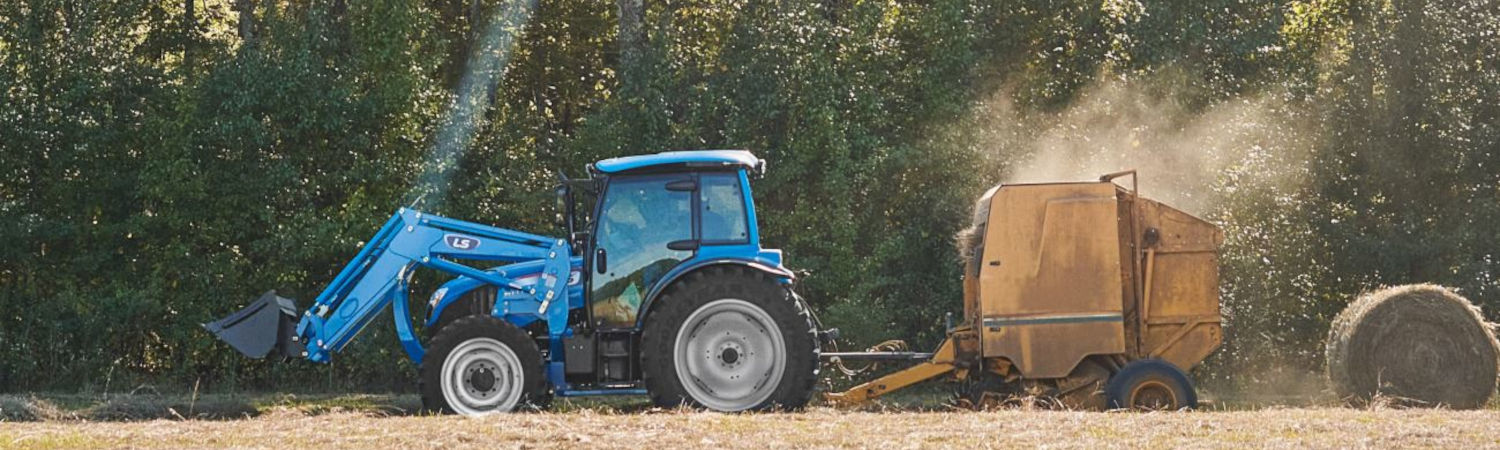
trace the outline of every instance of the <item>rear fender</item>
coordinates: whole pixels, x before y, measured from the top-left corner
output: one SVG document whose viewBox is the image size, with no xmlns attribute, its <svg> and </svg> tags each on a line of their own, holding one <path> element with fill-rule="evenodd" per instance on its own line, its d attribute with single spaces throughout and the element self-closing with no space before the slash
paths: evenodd
<svg viewBox="0 0 1500 450">
<path fill-rule="evenodd" d="M 692 262 L 680 265 L 672 270 L 654 285 L 641 307 L 642 313 L 638 315 L 636 328 L 642 327 L 656 299 L 660 297 L 667 287 L 688 274 L 714 266 L 735 266 L 748 268 L 765 273 L 789 288 L 795 279 L 795 275 L 783 267 L 754 260 L 731 258 L 724 258 Z M 796 300 L 801 301 L 800 296 Z"/>
</svg>

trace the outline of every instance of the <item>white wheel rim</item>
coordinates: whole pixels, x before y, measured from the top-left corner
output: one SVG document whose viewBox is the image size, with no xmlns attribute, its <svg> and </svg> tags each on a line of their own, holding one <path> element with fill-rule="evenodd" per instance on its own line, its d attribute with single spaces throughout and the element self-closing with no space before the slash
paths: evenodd
<svg viewBox="0 0 1500 450">
<path fill-rule="evenodd" d="M 786 352 L 783 337 L 775 322 L 767 312 L 755 304 L 739 299 L 726 298 L 710 302 L 694 311 L 684 322 L 678 332 L 674 347 L 674 365 L 680 381 L 691 398 L 707 408 L 720 411 L 741 411 L 760 405 L 774 393 L 785 370 Z"/>
<path fill-rule="evenodd" d="M 512 349 L 493 338 L 474 338 L 462 342 L 444 359 L 441 375 L 441 389 L 447 404 L 457 413 L 469 416 L 512 411 L 517 405 L 522 395 L 524 378 L 523 367 Z"/>
</svg>

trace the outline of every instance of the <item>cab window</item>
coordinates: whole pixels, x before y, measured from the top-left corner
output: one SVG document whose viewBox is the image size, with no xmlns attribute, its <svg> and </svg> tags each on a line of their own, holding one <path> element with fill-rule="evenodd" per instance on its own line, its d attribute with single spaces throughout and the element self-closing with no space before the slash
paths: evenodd
<svg viewBox="0 0 1500 450">
<path fill-rule="evenodd" d="M 700 175 L 699 200 L 701 227 L 701 241 L 705 244 L 748 243 L 747 216 L 738 173 L 728 172 L 704 173 Z"/>
<path fill-rule="evenodd" d="M 669 249 L 668 244 L 675 241 L 692 239 L 691 192 L 667 189 L 668 184 L 691 179 L 683 175 L 670 176 L 622 176 L 610 180 L 596 226 L 596 254 L 592 255 L 594 274 L 591 278 L 591 309 L 596 325 L 607 327 L 629 327 L 634 325 L 642 302 L 652 286 L 681 261 L 691 256 L 693 252 Z"/>
</svg>

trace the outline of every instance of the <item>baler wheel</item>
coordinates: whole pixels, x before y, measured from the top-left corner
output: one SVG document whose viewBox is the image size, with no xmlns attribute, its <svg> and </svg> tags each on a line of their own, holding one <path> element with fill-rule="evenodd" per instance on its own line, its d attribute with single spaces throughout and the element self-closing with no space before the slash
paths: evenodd
<svg viewBox="0 0 1500 450">
<path fill-rule="evenodd" d="M 688 406 L 728 412 L 778 408 L 797 409 L 809 402 L 817 379 L 819 351 L 816 329 L 808 311 L 789 290 L 762 272 L 734 267 L 710 267 L 691 274 L 667 289 L 648 314 L 642 337 L 642 368 L 646 387 L 653 401 L 660 407 Z"/>
<path fill-rule="evenodd" d="M 1185 373 L 1172 364 L 1156 359 L 1144 359 L 1129 363 L 1110 379 L 1105 390 L 1109 408 L 1151 411 L 1167 411 L 1196 408 L 1197 404 L 1197 396 L 1190 380 Z"/>
<path fill-rule="evenodd" d="M 472 416 L 511 411 L 521 407 L 544 405 L 550 400 L 542 375 L 542 359 L 533 339 L 523 330 L 511 324 L 489 316 L 470 316 L 457 320 L 442 328 L 430 342 L 420 370 L 420 389 L 425 409 Z"/>
</svg>

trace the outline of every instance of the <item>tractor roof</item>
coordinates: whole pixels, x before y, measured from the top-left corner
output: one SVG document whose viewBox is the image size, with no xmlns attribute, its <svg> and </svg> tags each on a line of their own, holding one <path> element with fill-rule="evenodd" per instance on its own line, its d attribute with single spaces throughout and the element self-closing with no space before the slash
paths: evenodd
<svg viewBox="0 0 1500 450">
<path fill-rule="evenodd" d="M 697 168 L 730 167 L 742 167 L 759 172 L 764 166 L 764 161 L 745 150 L 696 150 L 692 151 L 672 151 L 653 154 L 629 156 L 607 159 L 596 162 L 590 167 L 594 172 L 610 174 L 661 166 L 680 165 Z"/>
</svg>

